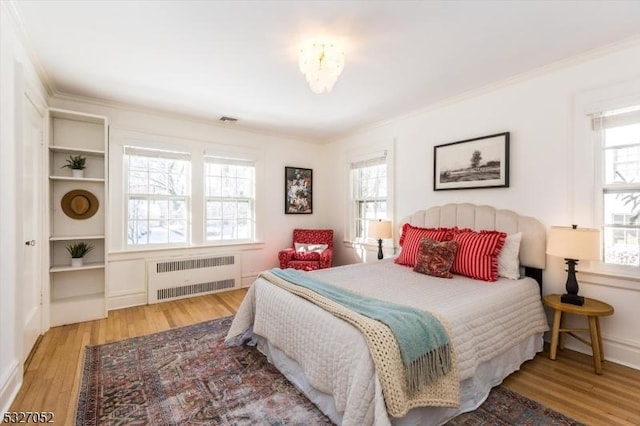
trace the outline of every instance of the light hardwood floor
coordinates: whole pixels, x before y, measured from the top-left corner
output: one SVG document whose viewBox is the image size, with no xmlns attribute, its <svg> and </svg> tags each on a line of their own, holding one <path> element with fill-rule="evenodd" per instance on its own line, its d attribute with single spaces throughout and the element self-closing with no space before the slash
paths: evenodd
<svg viewBox="0 0 640 426">
<path fill-rule="evenodd" d="M 111 311 L 106 319 L 53 328 L 46 333 L 28 361 L 23 386 L 11 407 L 11 411 L 50 411 L 55 413 L 55 424 L 72 425 L 81 373 L 81 363 L 84 346 L 105 343 L 156 332 L 235 314 L 246 291 L 244 289 L 159 304 Z M 568 350 L 560 352 L 556 361 L 548 360 L 548 348 L 544 353 L 538 354 L 535 359 L 524 364 L 520 370 L 507 378 L 504 384 L 515 391 L 587 424 L 598 425 L 640 425 L 640 371 L 608 362 L 604 362 L 604 373 L 601 377 L 594 374 L 591 357 Z"/>
</svg>

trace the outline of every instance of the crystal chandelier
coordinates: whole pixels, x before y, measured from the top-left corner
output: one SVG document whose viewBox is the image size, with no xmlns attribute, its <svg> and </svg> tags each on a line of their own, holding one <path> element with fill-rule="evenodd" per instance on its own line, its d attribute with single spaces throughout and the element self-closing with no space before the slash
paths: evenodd
<svg viewBox="0 0 640 426">
<path fill-rule="evenodd" d="M 330 92 L 342 71 L 344 67 L 344 52 L 335 42 L 324 40 L 309 40 L 300 48 L 299 57 L 299 68 L 309 84 L 312 91 L 317 94 L 325 92 Z"/>
</svg>

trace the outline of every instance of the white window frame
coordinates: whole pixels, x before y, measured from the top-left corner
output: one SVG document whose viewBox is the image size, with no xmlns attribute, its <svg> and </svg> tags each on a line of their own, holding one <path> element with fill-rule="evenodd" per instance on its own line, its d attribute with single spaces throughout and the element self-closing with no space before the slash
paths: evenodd
<svg viewBox="0 0 640 426">
<path fill-rule="evenodd" d="M 205 209 L 204 216 L 204 229 L 205 233 L 204 238 L 205 242 L 210 244 L 247 242 L 251 242 L 255 241 L 256 229 L 256 166 L 255 161 L 250 160 L 227 158 L 219 156 L 205 155 L 204 176 L 205 181 L 204 186 L 204 205 Z M 207 206 L 209 201 L 226 202 L 247 202 L 249 205 L 250 234 L 248 238 L 224 238 L 224 232 L 221 232 L 221 238 L 209 240 L 207 236 L 208 228 L 208 224 L 211 219 L 208 216 Z M 216 163 L 223 165 L 239 165 L 251 168 L 250 184 L 251 188 L 250 192 L 250 196 L 232 195 L 224 195 L 214 196 L 208 195 L 208 182 L 207 165 Z M 237 221 L 243 219 L 236 216 L 233 220 Z"/>
<path fill-rule="evenodd" d="M 109 191 L 110 207 L 107 213 L 109 224 L 109 254 L 191 249 L 210 247 L 220 248 L 227 247 L 260 247 L 263 243 L 261 239 L 264 225 L 263 211 L 266 204 L 265 171 L 264 167 L 265 149 L 233 144 L 228 145 L 209 141 L 181 138 L 174 135 L 165 135 L 115 127 L 110 127 L 109 138 Z M 127 225 L 125 168 L 124 153 L 124 146 L 138 147 L 144 149 L 189 153 L 191 160 L 190 240 L 188 244 L 177 246 L 142 245 L 128 247 L 126 229 Z M 207 156 L 233 158 L 254 162 L 255 168 L 255 216 L 254 239 L 250 241 L 225 240 L 220 242 L 206 242 L 205 213 L 204 163 Z"/>
<path fill-rule="evenodd" d="M 123 236 L 126 247 L 130 249 L 136 249 L 156 247 L 178 247 L 189 246 L 191 242 L 191 205 L 192 193 L 191 189 L 192 173 L 192 162 L 191 155 L 187 152 L 181 152 L 160 150 L 133 146 L 124 146 L 124 166 L 123 175 L 124 189 L 123 194 L 125 214 L 124 215 L 124 227 L 125 235 Z M 185 241 L 181 242 L 173 242 L 152 243 L 150 242 L 139 244 L 129 242 L 128 234 L 129 226 L 129 201 L 133 199 L 138 199 L 150 201 L 179 201 L 184 202 L 186 207 L 185 230 Z M 186 181 L 186 194 L 182 195 L 173 195 L 145 193 L 135 193 L 133 194 L 129 192 L 129 179 L 130 173 L 129 156 L 136 156 L 150 158 L 160 158 L 174 160 L 184 161 L 188 163 L 188 175 Z M 150 222 L 154 220 L 148 217 L 145 221 Z"/>
<path fill-rule="evenodd" d="M 605 197 L 610 194 L 629 192 L 635 192 L 640 193 L 640 182 L 611 183 L 607 183 L 606 168 L 606 153 L 610 150 L 625 148 L 633 148 L 640 149 L 640 142 L 627 146 L 605 147 L 605 132 L 607 128 L 612 128 L 625 123 L 619 123 L 621 115 L 613 116 L 607 115 L 619 109 L 615 108 L 602 111 L 591 115 L 592 128 L 593 128 L 596 151 L 595 155 L 596 163 L 595 169 L 599 171 L 599 184 L 596 186 L 599 188 L 597 198 L 599 202 L 597 214 L 599 226 L 602 231 L 601 239 L 602 243 L 601 258 L 601 263 L 607 267 L 622 268 L 637 268 L 637 265 L 623 265 L 612 263 L 606 261 L 605 242 L 607 229 L 615 229 L 621 232 L 634 232 L 640 235 L 640 221 L 636 221 L 635 225 L 628 224 L 624 225 L 612 223 L 608 223 L 605 213 Z M 634 122 L 640 123 L 640 111 L 635 111 L 633 115 L 629 114 L 626 117 Z"/>
<path fill-rule="evenodd" d="M 354 166 L 361 164 L 373 164 L 382 159 L 386 167 L 387 180 L 386 195 L 387 212 L 386 217 L 380 217 L 378 218 L 393 221 L 395 212 L 393 187 L 394 189 L 394 152 L 395 140 L 390 143 L 384 143 L 374 144 L 368 149 L 359 149 L 346 153 L 346 184 L 348 188 L 346 202 L 349 207 L 346 209 L 345 226 L 345 240 L 350 244 L 366 244 L 377 245 L 377 241 L 372 238 L 367 238 L 368 226 L 364 225 L 364 237 L 357 237 L 357 214 L 356 201 L 354 197 L 355 185 L 352 171 Z"/>
<path fill-rule="evenodd" d="M 579 93 L 573 97 L 573 127 L 569 157 L 567 161 L 570 179 L 568 183 L 569 198 L 566 224 L 574 223 L 586 227 L 599 228 L 603 221 L 603 207 L 601 164 L 601 148 L 598 137 L 592 128 L 591 116 L 597 113 L 625 108 L 640 104 L 640 78 L 619 84 Z M 607 281 L 597 277 L 611 277 L 640 281 L 640 268 L 626 265 L 607 264 L 601 261 L 581 262 L 580 271 L 589 276 L 591 281 L 606 285 Z"/>
</svg>

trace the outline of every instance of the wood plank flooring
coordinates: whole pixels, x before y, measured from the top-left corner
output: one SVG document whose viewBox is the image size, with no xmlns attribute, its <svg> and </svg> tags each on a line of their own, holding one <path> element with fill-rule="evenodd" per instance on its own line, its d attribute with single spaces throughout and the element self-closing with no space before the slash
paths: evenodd
<svg viewBox="0 0 640 426">
<path fill-rule="evenodd" d="M 11 407 L 11 411 L 50 411 L 55 413 L 55 424 L 72 425 L 81 374 L 83 346 L 100 344 L 152 333 L 234 314 L 247 290 L 242 289 L 227 292 L 153 305 L 111 311 L 106 319 L 52 328 L 43 337 L 28 362 L 22 387 Z M 504 384 L 515 391 L 586 424 L 599 425 L 640 425 L 640 371 L 608 362 L 604 362 L 604 373 L 601 377 L 594 374 L 591 357 L 568 350 L 560 352 L 556 361 L 548 360 L 548 349 L 533 360 L 524 364 L 520 370 L 507 378 Z"/>
</svg>

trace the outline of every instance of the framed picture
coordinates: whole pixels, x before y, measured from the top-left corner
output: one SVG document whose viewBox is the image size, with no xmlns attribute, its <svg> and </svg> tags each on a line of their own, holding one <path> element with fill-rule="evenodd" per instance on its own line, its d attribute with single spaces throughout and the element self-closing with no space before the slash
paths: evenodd
<svg viewBox="0 0 640 426">
<path fill-rule="evenodd" d="M 472 189 L 494 187 L 509 187 L 509 143 L 510 133 L 506 132 L 487 136 L 440 145 L 434 147 L 434 190 Z"/>
<path fill-rule="evenodd" d="M 285 167 L 285 214 L 312 214 L 312 169 L 299 168 L 295 167 Z"/>
</svg>

